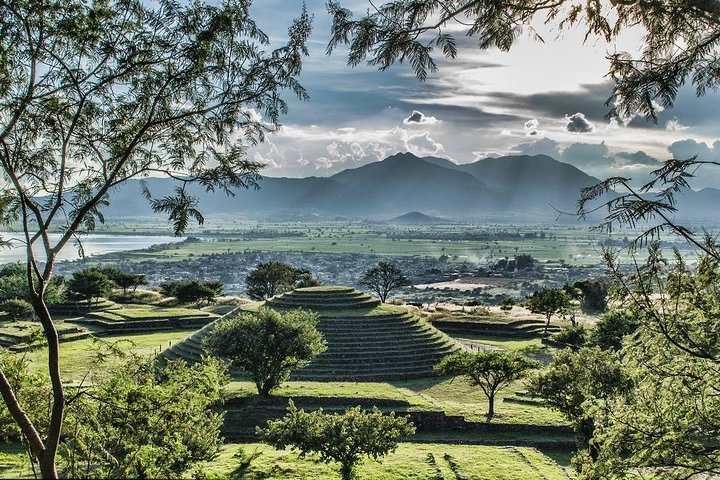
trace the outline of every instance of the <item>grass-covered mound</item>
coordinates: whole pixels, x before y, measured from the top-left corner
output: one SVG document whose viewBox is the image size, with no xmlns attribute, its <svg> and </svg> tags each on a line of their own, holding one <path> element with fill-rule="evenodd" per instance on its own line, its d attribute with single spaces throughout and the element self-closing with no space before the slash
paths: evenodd
<svg viewBox="0 0 720 480">
<path fill-rule="evenodd" d="M 380 304 L 379 300 L 350 287 L 324 286 L 297 289 L 291 292 L 275 297 L 266 302 L 267 306 L 281 310 L 300 308 L 316 311 L 319 315 L 318 328 L 324 335 L 328 348 L 307 367 L 292 374 L 291 379 L 296 380 L 329 381 L 394 381 L 433 376 L 433 366 L 445 355 L 460 348 L 456 342 L 405 308 Z M 202 353 L 202 341 L 210 327 L 198 332 L 165 353 L 168 358 L 183 358 L 190 361 L 198 361 Z"/>
<path fill-rule="evenodd" d="M 218 317 L 217 315 L 197 309 L 154 305 L 115 304 L 112 308 L 87 313 L 84 319 L 75 321 L 99 330 L 114 331 L 135 331 L 197 327 L 205 325 Z"/>
</svg>

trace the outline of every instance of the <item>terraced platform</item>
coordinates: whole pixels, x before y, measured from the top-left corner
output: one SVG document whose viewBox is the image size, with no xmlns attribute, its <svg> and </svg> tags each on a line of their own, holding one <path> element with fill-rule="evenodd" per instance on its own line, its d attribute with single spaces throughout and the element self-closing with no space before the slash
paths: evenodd
<svg viewBox="0 0 720 480">
<path fill-rule="evenodd" d="M 433 366 L 444 356 L 462 347 L 448 336 L 404 308 L 379 304 L 379 300 L 349 287 L 333 287 L 302 288 L 273 298 L 266 302 L 267 306 L 280 310 L 300 308 L 316 311 L 320 316 L 318 328 L 324 335 L 329 348 L 307 367 L 293 373 L 290 380 L 335 381 L 389 381 L 433 376 Z M 202 353 L 202 339 L 213 329 L 211 324 L 164 352 L 165 358 L 183 358 L 190 361 L 197 361 Z"/>
</svg>

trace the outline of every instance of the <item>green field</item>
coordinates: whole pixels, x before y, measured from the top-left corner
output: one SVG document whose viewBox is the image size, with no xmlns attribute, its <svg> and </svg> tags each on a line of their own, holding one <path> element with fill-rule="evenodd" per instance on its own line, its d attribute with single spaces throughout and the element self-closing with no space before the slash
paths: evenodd
<svg viewBox="0 0 720 480">
<path fill-rule="evenodd" d="M 559 480 L 567 478 L 565 470 L 547 456 L 535 449 L 515 447 L 468 446 L 463 445 L 402 443 L 395 452 L 378 462 L 364 461 L 358 469 L 358 479 L 392 480 L 411 479 L 425 480 L 440 477 L 435 475 L 440 471 L 444 479 L 455 479 L 458 472 L 469 480 Z M 238 466 L 239 460 L 236 455 L 241 447 L 245 456 L 256 454 L 257 458 L 253 460 L 242 478 L 255 479 L 325 479 L 340 478 L 335 466 L 317 462 L 314 456 L 302 458 L 294 451 L 279 451 L 262 444 L 233 444 L 225 446 L 217 460 L 200 466 L 208 473 L 216 475 L 220 478 L 228 478 Z M 451 461 L 455 465 L 456 473 L 452 470 Z"/>
<path fill-rule="evenodd" d="M 97 369 L 98 353 L 108 350 L 103 346 L 107 344 L 115 345 L 120 350 L 126 352 L 131 351 L 140 355 L 150 355 L 158 353 L 191 334 L 193 330 L 181 329 L 183 330 L 167 330 L 150 333 L 132 333 L 102 337 L 98 339 L 91 338 L 62 343 L 60 350 L 60 367 L 63 380 L 67 382 L 77 382 L 82 380 L 89 371 Z M 25 355 L 30 361 L 31 368 L 46 371 L 47 355 L 47 348 L 41 348 L 19 355 Z M 109 369 L 123 360 L 117 357 L 109 357 L 103 362 L 102 369 Z"/>
<path fill-rule="evenodd" d="M 187 242 L 141 251 L 126 252 L 118 255 L 124 260 L 133 261 L 149 260 L 160 261 L 173 261 L 213 254 L 234 253 L 249 251 L 347 253 L 407 256 L 422 256 L 439 257 L 446 254 L 451 262 L 490 262 L 521 253 L 529 254 L 541 262 L 562 262 L 572 265 L 594 265 L 602 262 L 602 248 L 598 242 L 609 237 L 588 230 L 588 226 L 580 226 L 549 224 L 535 225 L 517 225 L 459 224 L 424 226 L 398 226 L 360 222 L 321 222 L 312 224 L 296 222 L 255 222 L 230 220 L 223 222 L 210 223 L 209 228 L 189 234 L 198 236 L 203 241 Z M 462 235 L 473 234 L 496 234 L 500 233 L 530 235 L 525 237 L 492 240 L 465 240 Z M 121 223 L 109 226 L 107 231 L 124 233 L 148 231 L 149 227 Z M 614 232 L 613 239 L 633 238 L 637 231 Z M 680 249 L 687 248 L 685 244 L 679 243 Z"/>
</svg>

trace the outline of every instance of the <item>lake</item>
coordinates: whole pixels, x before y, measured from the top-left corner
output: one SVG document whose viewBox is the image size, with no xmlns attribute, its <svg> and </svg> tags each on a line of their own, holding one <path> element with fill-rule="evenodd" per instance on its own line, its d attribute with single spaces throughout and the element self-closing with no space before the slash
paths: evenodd
<svg viewBox="0 0 720 480">
<path fill-rule="evenodd" d="M 116 252 L 144 249 L 157 244 L 177 243 L 183 241 L 186 237 L 143 235 L 88 234 L 81 236 L 82 245 L 86 257 Z M 16 240 L 13 247 L 0 249 L 0 264 L 25 260 L 25 249 L 23 244 L 18 241 L 23 238 L 22 234 L 10 232 L 0 232 L 0 236 L 4 239 L 12 239 Z M 59 260 L 74 260 L 80 258 L 77 246 L 71 241 L 65 247 L 59 256 Z M 50 234 L 51 241 L 58 241 L 60 234 Z M 37 248 L 36 252 L 39 256 L 41 248 Z"/>
</svg>

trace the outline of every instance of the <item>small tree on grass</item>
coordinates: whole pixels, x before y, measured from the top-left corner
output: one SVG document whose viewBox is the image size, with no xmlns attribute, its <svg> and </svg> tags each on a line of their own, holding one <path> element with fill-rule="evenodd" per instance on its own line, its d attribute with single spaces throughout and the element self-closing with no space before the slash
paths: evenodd
<svg viewBox="0 0 720 480">
<path fill-rule="evenodd" d="M 87 268 L 74 273 L 72 277 L 67 281 L 67 285 L 69 292 L 79 298 L 86 300 L 90 307 L 94 299 L 107 296 L 112 288 L 116 284 L 102 271 L 95 268 Z"/>
<path fill-rule="evenodd" d="M 409 280 L 397 266 L 384 262 L 379 262 L 378 265 L 368 270 L 362 278 L 361 283 L 375 292 L 383 303 L 385 302 L 390 292 L 395 289 L 410 284 Z"/>
<path fill-rule="evenodd" d="M 543 334 L 547 334 L 551 319 L 553 315 L 564 314 L 570 310 L 571 306 L 571 298 L 563 289 L 557 288 L 547 288 L 534 293 L 527 302 L 527 307 L 532 313 L 541 314 L 546 317 L 546 323 Z"/>
<path fill-rule="evenodd" d="M 397 449 L 399 439 L 415 434 L 415 428 L 406 417 L 396 417 L 394 413 L 383 415 L 376 407 L 370 412 L 362 411 L 359 406 L 348 410 L 342 414 L 327 414 L 321 410 L 309 413 L 299 409 L 290 401 L 287 414 L 284 418 L 268 422 L 267 429 L 258 429 L 262 441 L 278 449 L 293 447 L 301 451 L 301 455 L 316 453 L 320 455 L 321 460 L 327 463 L 334 462 L 340 463 L 340 472 L 343 480 L 349 480 L 354 477 L 356 464 L 365 456 L 377 459 Z"/>
<path fill-rule="evenodd" d="M 317 314 L 308 311 L 296 310 L 283 313 L 267 308 L 262 308 L 256 313 L 245 313 L 218 323 L 212 333 L 206 338 L 204 346 L 213 355 L 230 361 L 232 366 L 245 372 L 256 385 L 258 394 L 263 397 L 269 396 L 272 391 L 288 378 L 292 370 L 306 366 L 318 355 L 326 350 L 326 344 L 321 333 L 317 329 Z"/>
<path fill-rule="evenodd" d="M 472 385 L 479 386 L 488 399 L 489 405 L 487 417 L 491 419 L 494 415 L 494 403 L 497 393 L 508 386 L 514 381 L 523 378 L 530 370 L 540 367 L 539 363 L 518 353 L 501 350 L 489 350 L 476 353 L 464 352 L 458 352 L 448 355 L 436 365 L 435 370 L 442 375 L 459 376 L 464 376 L 469 378 Z"/>
</svg>

